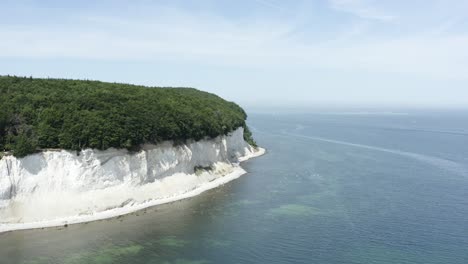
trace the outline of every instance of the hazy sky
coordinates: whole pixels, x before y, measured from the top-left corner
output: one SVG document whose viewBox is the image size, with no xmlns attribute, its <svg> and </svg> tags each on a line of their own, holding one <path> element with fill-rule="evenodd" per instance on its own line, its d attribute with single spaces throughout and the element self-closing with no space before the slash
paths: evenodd
<svg viewBox="0 0 468 264">
<path fill-rule="evenodd" d="M 189 86 L 212 92 L 245 106 L 264 105 L 360 105 L 468 106 L 468 1 L 464 0 L 325 0 L 321 1 L 281 0 L 229 0 L 105 1 L 0 0 L 0 73 L 41 77 L 82 78 L 160 86 Z"/>
</svg>

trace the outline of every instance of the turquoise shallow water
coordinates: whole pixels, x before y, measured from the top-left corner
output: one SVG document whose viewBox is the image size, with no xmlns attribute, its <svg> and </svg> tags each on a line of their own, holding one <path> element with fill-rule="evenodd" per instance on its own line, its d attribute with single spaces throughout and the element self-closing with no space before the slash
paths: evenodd
<svg viewBox="0 0 468 264">
<path fill-rule="evenodd" d="M 468 112 L 413 112 L 406 115 L 291 114 L 250 116 L 250 125 L 259 144 L 269 150 L 266 155 L 242 164 L 249 173 L 226 185 L 191 199 L 152 208 L 119 218 L 62 228 L 24 231 L 0 234 L 0 263 L 191 263 L 375 263 L 468 264 Z"/>
</svg>

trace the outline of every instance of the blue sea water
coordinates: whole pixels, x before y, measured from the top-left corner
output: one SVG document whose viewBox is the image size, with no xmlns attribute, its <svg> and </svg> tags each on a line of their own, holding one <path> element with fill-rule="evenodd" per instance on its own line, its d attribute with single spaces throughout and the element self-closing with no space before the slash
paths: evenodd
<svg viewBox="0 0 468 264">
<path fill-rule="evenodd" d="M 361 113 L 250 114 L 249 122 L 257 142 L 268 150 L 267 155 L 242 163 L 248 174 L 219 188 L 204 193 L 194 198 L 152 208 L 119 218 L 68 227 L 25 231 L 0 234 L 0 263 L 191 263 L 267 263 L 388 264 L 392 263 L 449 264 L 468 264 L 468 112 L 409 111 L 405 113 Z"/>
</svg>

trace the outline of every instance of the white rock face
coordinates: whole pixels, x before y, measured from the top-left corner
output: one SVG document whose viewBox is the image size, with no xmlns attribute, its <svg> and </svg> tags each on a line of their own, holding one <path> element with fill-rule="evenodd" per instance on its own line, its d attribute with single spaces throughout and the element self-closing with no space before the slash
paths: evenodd
<svg viewBox="0 0 468 264">
<path fill-rule="evenodd" d="M 170 141 L 157 145 L 146 145 L 139 153 L 130 153 L 125 150 L 110 149 L 105 151 L 100 151 L 88 149 L 81 151 L 79 155 L 69 151 L 47 151 L 18 159 L 12 156 L 7 156 L 0 160 L 0 231 L 60 225 L 96 220 L 123 214 L 149 206 L 192 196 L 238 177 L 244 172 L 237 163 L 247 158 L 261 154 L 263 150 L 256 150 L 243 140 L 243 129 L 239 128 L 227 136 L 221 136 L 211 140 L 203 140 L 174 147 Z M 196 166 L 210 167 L 213 169 L 194 172 Z"/>
</svg>

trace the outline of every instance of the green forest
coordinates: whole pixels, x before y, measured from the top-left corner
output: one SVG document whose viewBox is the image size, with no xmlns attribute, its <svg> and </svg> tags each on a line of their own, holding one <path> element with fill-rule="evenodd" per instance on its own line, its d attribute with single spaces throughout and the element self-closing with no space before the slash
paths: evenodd
<svg viewBox="0 0 468 264">
<path fill-rule="evenodd" d="M 149 87 L 126 84 L 85 80 L 45 79 L 10 76 L 0 76 L 0 150 L 7 151 L 20 158 L 45 148 L 55 148 L 79 151 L 86 148 L 93 148 L 102 150 L 110 148 L 125 148 L 135 152 L 142 144 L 149 143 L 156 144 L 165 140 L 172 140 L 177 144 L 182 143 L 189 139 L 199 140 L 224 135 L 240 127 L 245 127 L 244 139 L 252 145 L 256 145 L 246 124 L 247 115 L 243 109 L 235 103 L 227 101 L 213 94 L 190 88 Z"/>
</svg>

